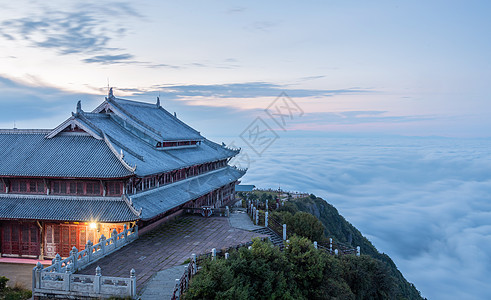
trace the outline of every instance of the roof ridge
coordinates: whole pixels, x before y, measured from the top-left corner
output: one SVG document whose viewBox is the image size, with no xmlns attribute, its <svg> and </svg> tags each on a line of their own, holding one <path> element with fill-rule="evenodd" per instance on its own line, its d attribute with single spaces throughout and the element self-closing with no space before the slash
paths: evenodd
<svg viewBox="0 0 491 300">
<path fill-rule="evenodd" d="M 42 134 L 44 135 L 49 133 L 53 130 L 51 129 L 0 129 L 0 134 Z"/>
<path fill-rule="evenodd" d="M 109 98 L 108 101 L 115 106 L 125 114 L 131 119 L 135 122 L 149 130 L 154 133 L 159 135 L 162 139 L 163 138 L 161 132 L 158 131 L 146 124 L 140 120 L 123 108 L 113 99 Z"/>
<path fill-rule="evenodd" d="M 134 173 L 137 167 L 135 163 L 135 165 L 136 166 L 132 167 L 124 160 L 122 151 L 120 154 L 119 154 L 112 144 L 109 138 L 105 132 L 103 132 L 103 137 L 106 144 L 119 161 L 123 164 L 123 166 L 131 172 Z"/>
<path fill-rule="evenodd" d="M 153 107 L 157 106 L 156 105 L 155 103 L 151 103 L 138 101 L 126 99 L 116 97 L 112 97 L 111 99 L 117 101 L 129 102 L 130 104 L 141 105 Z"/>
<path fill-rule="evenodd" d="M 164 111 L 167 114 L 172 117 L 176 120 L 182 125 L 183 125 L 187 128 L 195 132 L 199 135 L 201 136 L 200 132 L 196 130 L 175 116 L 171 114 L 171 113 L 161 106 L 159 106 L 158 109 L 160 109 Z"/>
</svg>

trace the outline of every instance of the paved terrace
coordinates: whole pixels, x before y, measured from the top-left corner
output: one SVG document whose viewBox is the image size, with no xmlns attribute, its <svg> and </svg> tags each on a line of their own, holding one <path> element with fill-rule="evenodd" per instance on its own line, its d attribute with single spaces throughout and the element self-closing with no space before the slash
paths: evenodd
<svg viewBox="0 0 491 300">
<path fill-rule="evenodd" d="M 231 219 L 223 217 L 204 218 L 200 216 L 185 216 L 157 228 L 139 237 L 136 241 L 87 267 L 78 273 L 85 274 L 95 274 L 96 265 L 102 268 L 102 275 L 109 276 L 128 277 L 132 268 L 136 269 L 137 285 L 137 292 L 141 293 L 142 289 L 148 284 L 152 276 L 161 270 L 168 269 L 183 264 L 185 260 L 189 259 L 193 253 L 198 254 L 210 252 L 212 248 L 221 249 L 226 248 L 250 241 L 254 237 L 265 237 L 267 236 L 241 229 L 241 224 L 251 223 L 246 214 L 232 214 Z M 240 228 L 231 227 L 231 223 L 235 226 Z"/>
</svg>

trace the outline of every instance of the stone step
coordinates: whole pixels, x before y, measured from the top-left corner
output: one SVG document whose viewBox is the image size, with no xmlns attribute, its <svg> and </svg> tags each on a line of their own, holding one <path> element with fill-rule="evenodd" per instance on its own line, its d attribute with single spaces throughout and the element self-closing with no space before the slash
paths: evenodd
<svg viewBox="0 0 491 300">
<path fill-rule="evenodd" d="M 273 245 L 280 247 L 280 249 L 283 249 L 284 246 L 282 238 L 280 237 L 273 231 L 269 228 L 267 227 L 263 227 L 258 229 L 253 230 L 253 232 L 254 232 L 267 235 L 270 237 L 270 241 L 274 244 Z"/>
</svg>

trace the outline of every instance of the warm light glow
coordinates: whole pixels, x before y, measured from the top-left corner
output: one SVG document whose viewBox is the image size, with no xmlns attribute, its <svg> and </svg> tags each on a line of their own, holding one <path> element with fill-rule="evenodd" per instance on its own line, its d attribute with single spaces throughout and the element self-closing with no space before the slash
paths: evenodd
<svg viewBox="0 0 491 300">
<path fill-rule="evenodd" d="M 97 224 L 95 222 L 91 222 L 89 225 L 90 228 L 92 229 L 96 229 L 97 228 Z"/>
</svg>

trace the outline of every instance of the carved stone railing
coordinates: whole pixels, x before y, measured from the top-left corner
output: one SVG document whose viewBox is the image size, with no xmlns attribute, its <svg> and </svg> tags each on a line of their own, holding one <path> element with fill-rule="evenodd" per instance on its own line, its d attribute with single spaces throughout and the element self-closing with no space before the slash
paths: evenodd
<svg viewBox="0 0 491 300">
<path fill-rule="evenodd" d="M 100 267 L 96 267 L 96 275 L 89 275 L 73 274 L 71 271 L 71 265 L 67 265 L 65 272 L 45 272 L 42 265 L 39 261 L 37 265 L 33 270 L 33 296 L 44 298 L 52 297 L 68 299 L 93 298 L 124 297 L 136 298 L 136 278 L 134 268 L 130 272 L 130 277 L 126 278 L 102 276 Z"/>
<path fill-rule="evenodd" d="M 94 244 L 89 240 L 85 246 L 84 250 L 80 251 L 74 246 L 70 252 L 70 256 L 62 260 L 60 255 L 58 253 L 52 261 L 52 265 L 43 269 L 43 272 L 65 272 L 68 265 L 70 265 L 72 272 L 76 272 L 84 268 L 88 265 L 119 249 L 124 246 L 132 242 L 138 238 L 138 226 L 128 229 L 125 223 L 124 229 L 120 234 L 114 229 L 111 234 L 111 238 L 107 238 L 102 234 L 98 244 Z"/>
<path fill-rule="evenodd" d="M 138 238 L 138 227 L 136 226 L 128 230 L 126 223 L 122 232 L 118 234 L 115 228 L 108 239 L 103 234 L 96 245 L 89 240 L 85 246 L 85 250 L 79 251 L 74 246 L 69 257 L 62 259 L 58 253 L 52 261 L 52 265 L 45 268 L 39 263 L 34 267 L 32 277 L 32 291 L 35 296 L 50 295 L 57 295 L 75 297 L 103 297 L 109 295 L 121 296 L 121 295 L 134 297 L 133 288 L 136 292 L 136 281 L 131 281 L 131 279 L 114 277 L 101 277 L 99 268 L 95 276 L 75 274 L 72 274 L 84 268 L 90 264 L 100 259 L 130 243 Z M 87 292 L 90 296 L 86 296 Z"/>
</svg>

